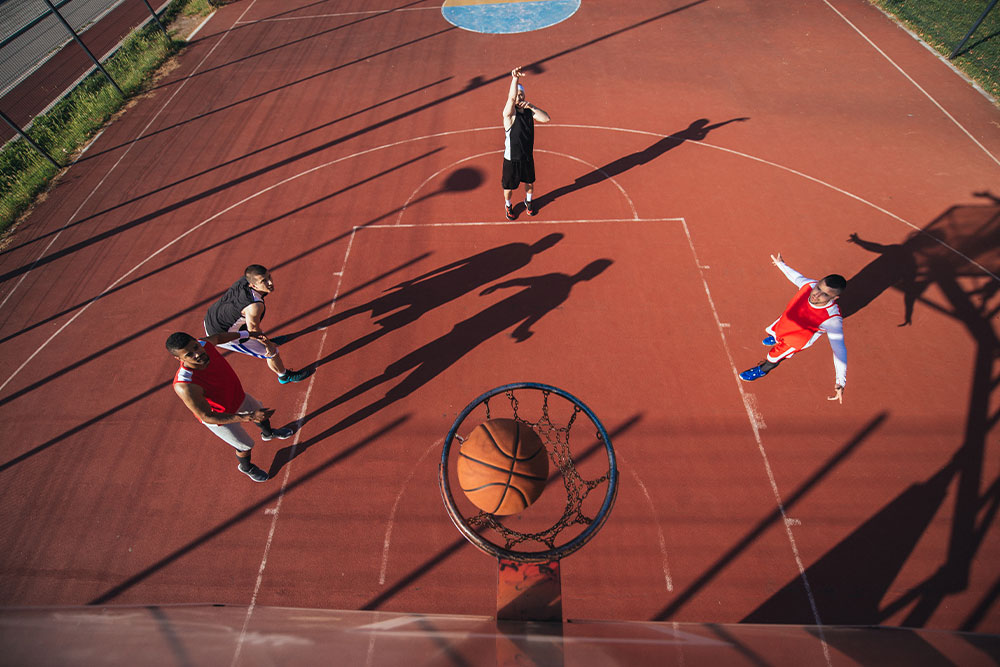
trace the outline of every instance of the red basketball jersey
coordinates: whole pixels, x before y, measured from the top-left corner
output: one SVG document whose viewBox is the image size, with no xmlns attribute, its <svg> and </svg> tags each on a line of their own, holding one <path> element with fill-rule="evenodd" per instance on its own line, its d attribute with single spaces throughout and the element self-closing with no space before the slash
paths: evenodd
<svg viewBox="0 0 1000 667">
<path fill-rule="evenodd" d="M 839 306 L 834 302 L 822 307 L 813 306 L 807 298 L 816 282 L 812 282 L 802 286 L 787 305 L 782 315 L 773 326 L 774 335 L 779 339 L 803 339 L 802 343 L 808 340 L 821 329 L 821 325 L 830 318 L 840 315 Z M 789 340 L 795 347 L 802 347 Z"/>
<path fill-rule="evenodd" d="M 205 398 L 213 412 L 228 413 L 233 413 L 237 412 L 245 397 L 245 393 L 235 372 L 224 358 L 211 343 L 200 341 L 210 358 L 209 364 L 205 368 L 194 370 L 186 368 L 182 363 L 175 376 L 172 383 L 193 383 L 203 388 Z"/>
</svg>

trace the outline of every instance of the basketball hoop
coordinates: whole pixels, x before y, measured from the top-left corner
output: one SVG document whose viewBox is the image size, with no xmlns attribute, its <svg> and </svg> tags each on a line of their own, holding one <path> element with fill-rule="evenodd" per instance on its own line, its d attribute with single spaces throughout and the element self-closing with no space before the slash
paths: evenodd
<svg viewBox="0 0 1000 667">
<path fill-rule="evenodd" d="M 518 382 L 498 387 L 479 396 L 458 415 L 445 440 L 439 470 L 439 482 L 443 501 L 450 517 L 460 532 L 479 549 L 499 559 L 523 563 L 543 563 L 557 561 L 576 551 L 594 537 L 609 515 L 617 493 L 618 472 L 611 441 L 604 427 L 594 413 L 576 397 L 556 387 L 533 382 Z M 559 474 L 551 480 L 542 498 L 551 497 L 547 503 L 538 502 L 520 515 L 500 517 L 470 506 L 461 509 L 451 488 L 454 465 L 452 458 L 458 458 L 451 445 L 479 423 L 499 417 L 512 418 L 532 428 L 544 442 L 550 461 Z M 582 424 L 574 426 L 581 412 L 593 428 L 593 445 L 575 453 L 570 448 L 571 428 L 575 435 L 585 428 Z M 559 516 L 547 527 L 546 508 L 553 514 L 558 476 L 567 495 Z M 607 485 L 599 508 L 594 500 L 587 502 L 592 491 Z M 565 539 L 562 533 L 575 526 L 585 527 L 577 534 Z M 545 548 L 534 550 L 516 547 L 535 543 Z M 580 471 L 580 464 L 586 457 L 588 471 Z M 489 401 L 499 395 L 505 396 L 508 401 Z M 464 423 L 474 412 L 476 417 Z M 588 480 L 584 475 L 597 474 Z M 599 466 L 599 475 L 592 471 Z M 590 461 L 591 456 L 600 461 Z"/>
</svg>

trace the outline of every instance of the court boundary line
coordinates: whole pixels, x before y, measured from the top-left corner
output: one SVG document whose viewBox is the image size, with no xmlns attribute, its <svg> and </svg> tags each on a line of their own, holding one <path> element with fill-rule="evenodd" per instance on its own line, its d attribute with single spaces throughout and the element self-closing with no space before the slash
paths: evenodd
<svg viewBox="0 0 1000 667">
<path fill-rule="evenodd" d="M 431 6 L 429 7 L 412 7 L 396 8 L 381 10 L 363 10 L 359 11 L 314 15 L 298 17 L 273 17 L 243 21 L 237 21 L 237 25 L 250 25 L 267 22 L 309 20 L 355 16 L 363 15 L 390 14 L 409 11 L 417 11 L 436 10 L 440 11 L 440 7 Z"/>
<path fill-rule="evenodd" d="M 715 321 L 736 386 L 776 504 L 781 517 L 784 530 L 815 621 L 826 664 L 833 665 L 830 650 L 823 631 L 823 625 L 818 608 L 792 528 L 794 522 L 789 518 L 760 433 L 764 421 L 756 404 L 755 396 L 744 390 L 725 332 L 729 325 L 721 321 L 704 272 L 711 267 L 701 264 L 685 217 L 676 217 L 633 219 L 620 218 L 614 219 L 583 219 L 568 221 L 526 221 L 521 224 L 586 224 L 652 222 L 678 222 L 685 235 L 698 278 L 701 282 L 712 317 Z M 487 222 L 462 222 L 395 225 L 389 224 L 362 226 L 353 226 L 351 234 L 351 247 L 358 231 L 378 229 L 396 230 L 423 227 L 478 227 L 487 225 L 504 226 L 514 224 L 509 221 L 491 221 Z M 341 268 L 341 281 L 346 271 L 348 253 Z M 669 572 L 665 570 L 669 587 L 672 583 L 669 578 Z"/>
<path fill-rule="evenodd" d="M 832 657 L 823 629 L 823 625 L 818 608 L 791 526 L 778 485 L 760 434 L 763 418 L 757 405 L 755 396 L 744 389 L 725 332 L 729 325 L 720 320 L 704 271 L 711 268 L 701 264 L 685 218 L 682 225 L 700 278 L 722 342 L 749 423 L 761 457 L 776 504 L 781 516 L 783 525 L 814 619 L 825 660 L 827 665 L 832 665 Z"/>
<path fill-rule="evenodd" d="M 921 86 L 900 66 L 868 36 L 827 0 L 822 0 L 825 4 L 859 35 L 880 55 L 886 60 L 935 106 L 977 146 L 1000 167 L 1000 160 L 981 143 L 950 113 L 929 93 Z"/>
</svg>

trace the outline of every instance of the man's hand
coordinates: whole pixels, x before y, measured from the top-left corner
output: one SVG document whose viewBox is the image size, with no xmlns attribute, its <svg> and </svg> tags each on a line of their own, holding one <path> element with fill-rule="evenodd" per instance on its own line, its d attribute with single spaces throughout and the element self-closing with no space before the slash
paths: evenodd
<svg viewBox="0 0 1000 667">
<path fill-rule="evenodd" d="M 857 244 L 859 240 L 859 236 L 855 233 L 851 233 L 847 241 L 848 243 Z"/>
<path fill-rule="evenodd" d="M 770 256 L 773 264 L 777 267 L 779 263 L 784 263 L 783 259 L 780 253 L 780 252 L 776 254 L 778 255 L 772 255 Z"/>
<path fill-rule="evenodd" d="M 253 410 L 255 411 L 241 413 L 242 415 L 247 417 L 248 420 L 258 424 L 270 418 L 276 410 L 273 409 L 264 408 Z"/>
<path fill-rule="evenodd" d="M 517 67 L 511 70 L 511 76 L 516 79 L 524 76 L 524 72 L 523 74 L 521 67 Z"/>
<path fill-rule="evenodd" d="M 844 387 L 841 385 L 835 385 L 835 395 L 827 398 L 827 400 L 831 401 L 836 400 L 841 404 L 843 403 L 843 397 Z"/>
</svg>

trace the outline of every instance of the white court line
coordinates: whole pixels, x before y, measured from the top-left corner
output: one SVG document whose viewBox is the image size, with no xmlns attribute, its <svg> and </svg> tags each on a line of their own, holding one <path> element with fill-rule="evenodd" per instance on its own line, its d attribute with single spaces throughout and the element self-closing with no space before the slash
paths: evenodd
<svg viewBox="0 0 1000 667">
<path fill-rule="evenodd" d="M 673 592 L 674 588 L 669 568 L 665 538 L 660 521 L 651 497 L 645 485 L 640 478 L 634 467 L 630 467 L 629 470 L 642 492 L 657 529 L 658 540 L 662 558 L 662 567 L 664 576 L 666 591 Z M 622 463 L 625 462 L 621 452 L 617 452 L 617 456 Z"/>
<path fill-rule="evenodd" d="M 255 609 L 256 600 L 261 586 L 282 503 L 290 477 L 292 465 L 300 439 L 300 430 L 297 428 L 289 460 L 284 467 L 285 471 L 275 507 L 272 514 L 272 519 L 262 558 L 258 570 L 258 574 L 242 628 L 238 638 L 231 666 L 237 665 L 247 634 L 250 621 Z M 346 266 L 353 245 L 354 233 L 352 232 L 345 254 L 341 271 L 332 275 L 339 277 L 328 312 L 327 319 L 333 315 L 342 284 Z M 302 400 L 297 419 L 300 428 L 307 413 L 309 400 L 318 374 L 314 373 Z M 324 328 L 317 351 L 316 362 L 320 360 L 330 328 Z"/>
<path fill-rule="evenodd" d="M 442 447 L 444 442 L 443 438 L 433 443 L 420 457 L 416 463 L 411 465 L 409 473 L 401 486 L 391 510 L 388 519 L 384 538 L 382 559 L 379 578 L 379 586 L 384 585 L 386 577 L 388 558 L 395 517 L 400 503 L 409 483 L 423 461 L 429 453 L 437 448 Z"/>
<path fill-rule="evenodd" d="M 330 13 L 317 15 L 289 17 L 281 17 L 258 19 L 237 22 L 238 24 L 247 25 L 265 22 L 308 20 L 364 15 L 387 14 L 410 11 L 420 11 L 431 10 L 440 11 L 442 7 L 434 6 L 429 7 L 401 8 L 395 9 L 355 11 L 351 12 Z"/>
<path fill-rule="evenodd" d="M 638 216 L 636 209 L 632 200 L 621 185 L 616 180 L 601 169 L 599 167 L 574 156 L 562 153 L 540 149 L 535 149 L 534 152 L 543 153 L 547 153 L 574 160 L 587 166 L 594 171 L 598 171 L 602 174 L 616 186 L 628 202 L 633 214 L 633 220 L 637 220 Z"/>
<path fill-rule="evenodd" d="M 809 601 L 827 664 L 832 664 L 829 647 L 826 642 L 818 609 L 792 529 L 796 522 L 788 518 L 760 433 L 764 423 L 754 396 L 744 391 L 725 333 L 726 326 L 721 322 L 704 273 L 704 268 L 699 259 L 685 218 L 650 218 L 646 219 L 599 219 L 564 221 L 539 221 L 524 224 L 594 224 L 612 222 L 626 223 L 643 222 L 680 222 L 683 229 L 710 308 L 725 349 L 728 361 L 740 395 L 780 515 L 798 572 Z M 447 227 L 504 226 L 511 225 L 510 221 L 490 221 L 486 222 L 464 222 L 425 224 L 355 226 L 352 231 L 352 241 L 358 231 L 379 229 L 396 230 L 404 228 L 429 227 Z M 657 521 L 666 584 L 669 592 L 673 590 L 673 583 L 669 573 L 664 537 Z M 651 499 L 640 479 L 635 477 L 650 504 Z"/>
<path fill-rule="evenodd" d="M 401 208 L 397 216 L 396 225 L 398 227 L 407 208 L 412 202 L 418 193 L 424 186 L 442 173 L 462 163 L 490 155 L 501 154 L 504 150 L 494 150 L 462 158 L 440 169 L 422 182 L 413 192 Z M 619 190 L 628 203 L 633 213 L 633 220 L 638 219 L 634 203 L 623 187 L 612 177 L 598 167 L 577 157 L 559 152 L 537 149 L 535 152 L 552 154 L 574 160 L 588 167 L 593 171 L 597 171 L 604 175 L 605 179 L 613 183 Z"/>
<path fill-rule="evenodd" d="M 813 616 L 827 665 L 832 665 L 830 650 L 826 641 L 819 612 L 791 526 L 760 433 L 760 426 L 762 419 L 753 397 L 744 391 L 730 348 L 709 287 L 695 248 L 686 220 L 681 222 L 710 307 L 717 326 L 736 385 L 743 402 L 748 419 L 772 490 L 793 555 Z"/>
<path fill-rule="evenodd" d="M 214 9 L 211 14 L 210 14 L 187 36 L 186 41 L 190 42 L 201 30 L 205 26 L 209 20 L 215 16 L 216 12 Z"/>
<path fill-rule="evenodd" d="M 1000 167 L 1000 160 L 994 155 L 981 143 L 930 94 L 921 86 L 889 56 L 852 22 L 847 18 L 827 0 L 822 1 L 857 33 L 930 101 L 957 127 L 988 156 Z"/>
<path fill-rule="evenodd" d="M 783 165 L 742 152 L 701 141 L 684 140 L 684 142 L 728 153 L 767 165 L 795 175 L 832 190 L 878 211 L 902 223 L 918 233 L 923 231 L 920 227 L 889 211 L 863 198 L 820 179 Z M 942 240 L 932 235 L 928 235 L 931 239 L 979 269 L 1000 283 L 1000 277 L 992 272 L 982 265 Z M 604 126 L 576 125 L 549 125 L 555 127 L 568 127 L 584 129 L 598 129 L 645 135 L 662 138 L 673 135 L 663 135 L 652 132 Z"/>
<path fill-rule="evenodd" d="M 233 27 L 224 32 L 218 41 L 206 54 L 194 69 L 181 83 L 131 142 L 126 149 L 89 193 L 80 205 L 68 219 L 60 230 L 56 233 L 15 286 L 8 292 L 0 303 L 1 310 L 9 298 L 17 289 L 55 242 L 70 225 L 84 207 L 113 172 L 155 121 L 186 85 L 191 78 L 222 43 Z M 257 0 L 253 0 L 244 12 L 245 15 Z M 87 144 L 87 148 L 95 142 L 96 138 Z M 98 136 L 104 132 L 103 128 Z M 76 161 L 71 166 L 75 165 Z"/>
<path fill-rule="evenodd" d="M 34 351 L 0 386 L 0 392 L 50 343 L 89 308 L 117 285 L 152 259 L 187 236 L 231 210 L 268 192 L 311 173 L 346 160 L 405 144 L 428 139 L 481 131 L 497 131 L 495 126 L 441 132 L 402 140 L 360 151 L 344 157 L 338 158 L 291 176 L 246 197 L 193 226 L 164 245 L 140 262 L 79 309 L 72 317 L 39 346 Z M 698 141 L 683 140 L 684 142 L 718 150 L 749 159 L 792 173 L 811 181 L 834 190 L 871 207 L 915 229 L 919 229 L 900 217 L 862 198 L 816 178 L 785 166 L 733 150 Z M 783 516 L 784 510 L 760 437 L 759 431 L 752 415 L 748 412 L 748 416 L 774 492 Z M 550 224 L 584 223 L 588 220 L 567 220 L 565 221 L 533 221 L 520 223 L 494 221 L 477 223 L 442 223 L 429 226 L 475 225 Z M 646 131 L 600 126 L 568 125 L 554 125 L 557 127 L 606 130 L 652 136 L 659 138 L 670 136 Z M 818 624 L 818 614 L 812 594 L 804 575 L 804 571 L 790 528 L 786 522 L 786 532 L 792 545 L 794 555 L 802 576 Z M 996 279 L 1000 279 L 966 256 L 942 242 L 937 241 Z M 720 322 L 706 282 L 702 273 L 702 280 L 717 322 Z M 728 346 L 725 341 L 723 328 L 720 323 L 719 328 L 734 374 L 736 372 Z M 695 252 L 685 220 L 677 219 L 682 221 L 693 252 Z M 829 651 L 824 639 L 824 651 L 829 661 Z M 640 222 L 644 219 L 619 219 L 629 222 Z M 613 220 L 601 221 L 590 220 L 589 222 L 609 222 Z M 372 226 L 365 229 L 384 227 L 389 226 Z M 740 394 L 745 396 L 741 386 L 739 386 Z M 700 263 L 695 259 L 700 272 Z M 354 231 L 350 241 L 353 243 Z M 398 225 L 405 228 L 410 225 Z M 743 405 L 747 406 L 745 397 Z M 277 520 L 277 512 L 273 520 Z M 263 576 L 263 571 L 258 575 Z"/>
<path fill-rule="evenodd" d="M 363 226 L 357 226 L 353 229 L 398 229 L 424 227 L 428 228 L 441 227 L 486 226 L 499 225 L 504 226 L 527 225 L 587 224 L 617 222 L 632 223 L 670 221 L 683 221 L 683 218 L 627 218 L 575 219 L 557 219 L 527 220 L 523 219 L 515 221 L 502 220 L 480 221 L 462 221 L 435 223 L 407 223 L 395 225 L 377 224 Z"/>
<path fill-rule="evenodd" d="M 403 215 L 408 207 L 414 199 L 419 191 L 429 182 L 435 178 L 444 171 L 448 170 L 461 163 L 489 155 L 493 155 L 501 151 L 494 150 L 474 155 L 455 161 L 439 170 L 427 178 L 413 191 L 408 199 L 404 203 L 397 216 L 396 225 L 399 225 Z"/>
<path fill-rule="evenodd" d="M 222 214 L 268 191 L 315 171 L 348 159 L 413 142 L 473 132 L 488 131 L 493 132 L 497 131 L 497 126 L 491 126 L 447 131 L 402 140 L 360 151 L 344 157 L 336 159 L 287 178 L 245 198 L 189 229 L 145 259 L 82 307 L 77 316 L 129 275 L 155 256 L 184 237 Z M 794 169 L 741 152 L 700 141 L 690 141 L 683 138 L 683 143 L 690 143 L 707 148 L 718 150 L 749 159 L 796 175 L 840 193 L 874 209 L 900 222 L 914 230 L 921 231 L 917 226 L 883 208 L 856 195 L 816 178 Z M 550 124 L 550 127 L 578 129 L 596 129 L 650 136 L 662 139 L 669 136 L 647 131 L 613 127 L 567 124 Z M 31 359 L 54 339 L 65 327 L 75 319 L 76 315 L 49 338 L 0 386 L 0 391 L 24 368 Z M 941 240 L 930 236 L 938 243 L 978 268 L 999 282 L 1000 278 L 981 265 Z M 525 222 L 509 222 L 509 224 L 541 224 Z"/>
</svg>

